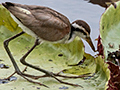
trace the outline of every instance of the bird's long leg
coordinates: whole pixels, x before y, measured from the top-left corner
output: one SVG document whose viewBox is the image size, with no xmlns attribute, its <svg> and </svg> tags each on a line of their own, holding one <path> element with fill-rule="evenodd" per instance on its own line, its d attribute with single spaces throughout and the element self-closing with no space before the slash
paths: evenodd
<svg viewBox="0 0 120 90">
<path fill-rule="evenodd" d="M 35 43 L 31 49 L 23 56 L 20 60 L 22 64 L 30 67 L 40 71 L 44 73 L 49 75 L 52 74 L 52 73 L 41 68 L 34 66 L 30 64 L 25 61 L 26 57 L 32 52 L 30 51 L 34 51 L 33 50 L 36 46 L 40 44 L 39 39 L 36 39 Z"/>
<path fill-rule="evenodd" d="M 4 47 L 7 53 L 10 58 L 15 69 L 15 72 L 16 70 L 19 74 L 20 71 L 17 65 L 17 64 L 14 59 L 9 48 L 8 49 L 9 42 L 17 37 L 18 37 L 23 34 L 25 33 L 23 31 L 18 34 L 10 38 L 5 40 L 4 43 Z"/>
<path fill-rule="evenodd" d="M 54 78 L 61 83 L 74 86 L 78 86 L 83 87 L 79 85 L 66 82 L 63 81 L 57 78 L 56 79 L 57 74 L 55 74 L 46 70 L 43 69 L 30 64 L 25 61 L 26 57 L 33 51 L 36 46 L 40 44 L 39 39 L 36 39 L 35 43 L 31 49 L 29 50 L 28 51 L 20 60 L 22 64 L 37 70 L 42 72 L 46 74 L 47 75 L 42 76 L 45 77 L 43 76 L 48 77 L 46 76 L 51 77 L 53 77 Z M 59 76 L 59 75 L 58 74 L 58 76 Z M 61 77 L 62 77 L 62 76 L 61 75 Z"/>
<path fill-rule="evenodd" d="M 13 72 L 15 73 L 13 73 L 9 76 L 6 78 L 3 79 L 8 80 L 11 79 L 9 78 L 16 74 L 16 71 Z M 26 71 L 27 67 L 25 67 L 23 71 L 22 72 L 22 73 Z"/>
<path fill-rule="evenodd" d="M 12 37 L 5 40 L 4 43 L 4 47 L 13 65 L 15 70 L 15 74 L 16 73 L 21 76 L 28 81 L 34 83 L 47 87 L 47 86 L 38 82 L 33 81 L 25 77 L 26 76 L 33 76 L 31 75 L 22 73 L 19 68 L 12 55 L 10 50 L 8 46 L 10 41 L 22 35 L 23 34 L 25 33 L 23 31 L 18 34 Z"/>
</svg>

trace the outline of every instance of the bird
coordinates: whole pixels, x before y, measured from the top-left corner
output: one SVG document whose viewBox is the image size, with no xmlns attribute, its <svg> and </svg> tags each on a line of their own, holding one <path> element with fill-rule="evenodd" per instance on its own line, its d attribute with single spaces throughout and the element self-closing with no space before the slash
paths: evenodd
<svg viewBox="0 0 120 90">
<path fill-rule="evenodd" d="M 23 31 L 12 37 L 5 40 L 4 42 L 4 46 L 6 51 L 12 62 L 15 69 L 15 72 L 27 80 L 30 81 L 32 81 L 25 77 L 34 77 L 33 75 L 29 75 L 21 72 L 17 64 L 14 59 L 10 50 L 8 46 L 9 42 L 14 39 L 25 33 L 26 33 L 34 37 L 35 37 L 36 40 L 34 45 L 33 46 L 20 60 L 22 64 L 40 71 L 44 73 L 49 76 L 53 77 L 54 78 L 60 82 L 70 85 L 77 86 L 77 85 L 69 83 L 64 82 L 55 77 L 56 74 L 53 73 L 38 67 L 34 66 L 30 64 L 25 61 L 26 58 L 36 46 L 41 44 L 42 43 L 46 42 L 55 43 L 62 43 L 64 44 L 72 42 L 76 36 L 85 40 L 86 40 L 91 47 L 94 52 L 95 50 L 95 48 L 90 37 L 90 27 L 85 21 L 81 20 L 77 20 L 71 23 L 70 22 L 68 18 L 62 14 L 48 7 L 43 6 L 31 5 L 25 5 L 14 3 L 8 2 L 2 3 L 2 5 L 9 11 L 11 16 L 17 24 L 21 27 Z M 41 85 L 46 86 L 46 85 L 39 83 Z"/>
<path fill-rule="evenodd" d="M 89 3 L 101 5 L 99 6 L 103 7 L 107 9 L 111 4 L 112 4 L 116 10 L 117 6 L 115 2 L 120 1 L 118 0 L 85 0 L 83 1 L 88 1 Z"/>
</svg>

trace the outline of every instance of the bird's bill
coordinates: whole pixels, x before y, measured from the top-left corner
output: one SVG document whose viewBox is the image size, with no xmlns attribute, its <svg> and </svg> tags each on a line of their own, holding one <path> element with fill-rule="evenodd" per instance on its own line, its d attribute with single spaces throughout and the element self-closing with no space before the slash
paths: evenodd
<svg viewBox="0 0 120 90">
<path fill-rule="evenodd" d="M 95 48 L 92 42 L 91 38 L 87 38 L 86 40 L 94 52 L 96 52 Z"/>
</svg>

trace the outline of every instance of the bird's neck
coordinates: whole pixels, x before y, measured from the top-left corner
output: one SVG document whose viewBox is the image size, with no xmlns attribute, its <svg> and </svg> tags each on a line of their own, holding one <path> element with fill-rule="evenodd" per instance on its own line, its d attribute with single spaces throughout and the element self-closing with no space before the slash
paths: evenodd
<svg viewBox="0 0 120 90">
<path fill-rule="evenodd" d="M 89 35 L 85 29 L 81 26 L 77 27 L 73 25 L 71 25 L 71 33 L 70 31 L 68 42 L 69 42 L 73 41 L 76 36 L 78 36 L 80 38 L 84 39 L 85 41 L 86 37 L 89 37 Z"/>
<path fill-rule="evenodd" d="M 73 41 L 76 36 L 74 32 L 75 32 L 75 28 L 71 25 L 71 31 L 69 35 L 68 42 L 69 43 Z"/>
</svg>

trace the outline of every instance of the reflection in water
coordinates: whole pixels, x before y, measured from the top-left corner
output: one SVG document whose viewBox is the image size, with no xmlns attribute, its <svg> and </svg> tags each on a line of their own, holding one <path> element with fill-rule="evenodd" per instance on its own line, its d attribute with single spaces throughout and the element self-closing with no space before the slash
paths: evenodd
<svg viewBox="0 0 120 90">
<path fill-rule="evenodd" d="M 96 48 L 97 46 L 97 41 L 96 43 L 95 39 L 98 38 L 99 34 L 99 24 L 100 18 L 105 9 L 96 5 L 91 4 L 83 0 L 16 0 L 12 1 L 14 0 L 9 0 L 10 1 L 16 3 L 24 4 L 33 5 L 37 5 L 46 6 L 56 10 L 61 13 L 68 17 L 71 22 L 76 21 L 74 20 L 80 19 L 85 21 L 90 25 L 91 31 L 91 36 L 92 40 L 95 45 Z M 91 54 L 93 55 L 95 54 L 87 43 L 84 41 L 85 46 L 85 50 L 86 52 Z M 8 0 L 0 0 L 0 3 L 8 1 Z"/>
</svg>

